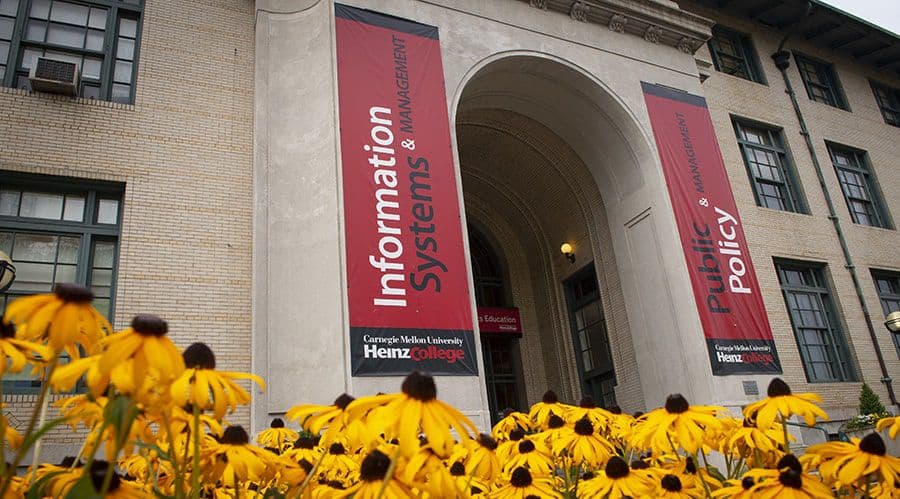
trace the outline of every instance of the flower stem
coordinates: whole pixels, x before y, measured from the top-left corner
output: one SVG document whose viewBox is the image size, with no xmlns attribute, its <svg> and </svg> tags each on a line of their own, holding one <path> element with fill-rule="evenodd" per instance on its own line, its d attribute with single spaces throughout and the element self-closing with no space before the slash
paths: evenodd
<svg viewBox="0 0 900 499">
<path fill-rule="evenodd" d="M 194 499 L 199 497 L 199 478 L 200 466 L 199 462 L 200 458 L 199 454 L 200 442 L 200 428 L 199 407 L 195 404 L 193 407 L 193 421 L 194 425 L 192 438 L 193 442 L 193 464 L 191 476 L 191 495 Z"/>
<path fill-rule="evenodd" d="M 128 405 L 122 421 L 118 421 L 120 426 L 116 426 L 117 434 L 115 440 L 114 454 L 113 453 L 106 471 L 100 492 L 101 498 L 105 496 L 111 484 L 113 476 L 115 472 L 115 467 L 118 455 L 127 442 L 130 434 L 137 408 L 131 398 L 128 398 Z"/>
<path fill-rule="evenodd" d="M 175 453 L 177 453 L 173 433 L 172 435 L 171 425 L 167 414 L 163 411 L 162 417 L 165 430 L 169 444 L 169 458 L 172 464 L 175 474 L 175 497 L 181 499 L 185 497 L 184 490 L 183 470 L 179 464 Z"/>
<path fill-rule="evenodd" d="M 712 499 L 711 492 L 703 474 L 698 468 L 697 470 L 697 474 L 703 486 L 704 492 L 707 499 Z M 697 458 L 696 453 L 693 457 L 695 464 L 697 464 Z M 702 447 L 701 449 L 701 455 L 702 453 Z M 705 462 L 705 455 L 704 460 Z"/>
<path fill-rule="evenodd" d="M 791 454 L 789 440 L 789 435 L 787 425 L 787 418 L 781 415 L 781 420 L 783 429 L 784 443 L 784 449 L 786 454 Z"/>
<path fill-rule="evenodd" d="M 303 491 L 307 488 L 313 477 L 318 470 L 327 452 L 323 451 L 317 461 L 313 467 L 309 472 L 306 478 L 301 485 L 297 493 L 296 497 L 302 497 Z"/>
</svg>

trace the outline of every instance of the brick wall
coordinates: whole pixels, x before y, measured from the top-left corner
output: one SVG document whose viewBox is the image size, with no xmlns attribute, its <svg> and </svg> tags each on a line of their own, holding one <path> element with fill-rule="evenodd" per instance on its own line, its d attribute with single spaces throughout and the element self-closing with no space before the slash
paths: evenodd
<svg viewBox="0 0 900 499">
<path fill-rule="evenodd" d="M 250 0 L 155 0 L 146 2 L 134 106 L 25 93 L 16 89 L 0 88 L 0 170 L 120 181 L 125 187 L 114 320 L 116 328 L 125 328 L 136 313 L 156 313 L 169 322 L 171 338 L 182 348 L 197 340 L 208 343 L 216 353 L 220 370 L 250 371 L 250 302 L 254 61 L 254 2 Z M 4 396 L 13 421 L 25 425 L 35 396 Z M 66 442 L 74 438 L 66 427 L 55 431 L 52 440 Z M 249 422 L 249 411 L 246 407 L 230 418 L 232 422 Z"/>
</svg>

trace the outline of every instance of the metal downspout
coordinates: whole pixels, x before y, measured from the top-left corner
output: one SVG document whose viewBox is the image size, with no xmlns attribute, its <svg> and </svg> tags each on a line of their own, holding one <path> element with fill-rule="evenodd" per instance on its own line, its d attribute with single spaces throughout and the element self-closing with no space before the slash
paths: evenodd
<svg viewBox="0 0 900 499">
<path fill-rule="evenodd" d="M 849 272 L 855 288 L 856 295 L 861 306 L 871 341 L 874 348 L 882 376 L 880 381 L 885 385 L 891 404 L 900 410 L 892 385 L 892 380 L 888 373 L 884 359 L 863 293 L 855 266 L 839 220 L 836 214 L 833 202 L 826 185 L 824 176 L 811 138 L 787 72 L 789 65 L 790 54 L 782 49 L 787 37 L 785 38 L 779 46 L 778 51 L 771 56 L 782 75 L 786 88 L 786 92 L 789 96 L 800 126 L 800 132 L 803 136 L 814 166 L 819 183 L 825 199 L 828 210 L 828 218 L 831 220 L 839 241 L 845 262 L 845 266 Z"/>
</svg>

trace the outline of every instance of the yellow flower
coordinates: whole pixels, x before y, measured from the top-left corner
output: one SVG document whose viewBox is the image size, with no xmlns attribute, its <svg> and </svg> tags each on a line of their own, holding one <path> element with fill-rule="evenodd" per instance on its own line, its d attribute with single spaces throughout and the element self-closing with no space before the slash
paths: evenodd
<svg viewBox="0 0 900 499">
<path fill-rule="evenodd" d="M 532 496 L 542 498 L 561 498 L 562 496 L 557 490 L 556 484 L 549 478 L 537 477 L 533 477 L 527 468 L 519 467 L 514 470 L 510 476 L 508 481 L 488 495 L 493 499 L 522 499 Z"/>
<path fill-rule="evenodd" d="M 514 442 L 514 450 L 505 461 L 504 459 L 503 472 L 507 474 L 516 468 L 521 467 L 527 468 L 533 476 L 549 476 L 554 468 L 554 461 L 550 450 L 541 440 L 526 438 Z"/>
<path fill-rule="evenodd" d="M 898 486 L 897 480 L 900 475 L 900 458 L 886 454 L 886 445 L 878 433 L 871 433 L 860 440 L 855 438 L 851 439 L 852 443 L 840 442 L 828 442 L 811 446 L 806 451 L 807 455 L 811 456 L 819 462 L 819 472 L 827 480 L 835 481 L 843 485 L 852 485 L 866 478 L 872 473 L 880 477 L 879 481 L 894 487 Z"/>
<path fill-rule="evenodd" d="M 151 369 L 152 369 L 160 383 L 167 385 L 176 379 L 186 368 L 179 350 L 166 335 L 168 331 L 167 323 L 157 316 L 146 314 L 134 316 L 130 328 L 103 339 L 101 344 L 106 348 L 99 359 L 98 370 L 101 376 L 108 376 L 125 361 L 133 360 L 124 377 L 132 382 L 134 389 L 141 389 Z M 117 384 L 113 373 L 113 382 L 120 391 L 125 391 Z"/>
<path fill-rule="evenodd" d="M 55 354 L 49 347 L 36 343 L 15 338 L 15 327 L 10 323 L 0 323 L 0 378 L 7 372 L 14 373 L 21 372 L 28 362 L 36 363 L 48 361 Z"/>
<path fill-rule="evenodd" d="M 696 499 L 704 497 L 705 493 L 702 488 L 690 487 L 684 487 L 681 480 L 676 476 L 672 474 L 666 474 L 661 479 L 659 483 L 659 488 L 654 492 L 653 496 L 659 498 L 686 499 Z"/>
<path fill-rule="evenodd" d="M 407 460 L 401 456 L 398 460 L 395 476 L 399 476 L 402 482 L 414 487 L 427 496 L 442 497 L 460 493 L 454 476 L 428 445 L 423 445 L 414 456 Z M 382 453 L 389 455 L 395 454 L 386 445 Z M 455 464 L 463 466 L 458 460 Z M 451 490 L 455 494 L 450 494 Z"/>
<path fill-rule="evenodd" d="M 358 483 L 344 490 L 336 492 L 331 496 L 337 499 L 351 496 L 355 499 L 375 499 L 379 498 L 390 499 L 411 499 L 418 496 L 414 494 L 408 485 L 400 481 L 396 470 L 389 478 L 387 484 L 383 483 L 392 461 L 386 455 L 376 448 L 366 456 L 361 463 Z"/>
<path fill-rule="evenodd" d="M 107 403 L 107 397 L 99 397 L 95 398 L 86 394 L 80 394 L 56 400 L 53 405 L 59 408 L 60 415 L 64 417 L 74 433 L 76 431 L 79 423 L 90 429 L 103 422 L 104 410 Z"/>
<path fill-rule="evenodd" d="M 359 463 L 352 456 L 347 454 L 345 446 L 339 442 L 333 442 L 328 447 L 327 451 L 323 457 L 316 478 L 321 482 L 336 482 L 345 487 L 359 480 Z"/>
<path fill-rule="evenodd" d="M 11 426 L 7 417 L 4 413 L 2 416 L 2 422 L 4 430 L 3 438 L 5 438 L 6 443 L 12 450 L 18 449 L 25 439 L 16 429 Z"/>
<path fill-rule="evenodd" d="M 185 406 L 190 405 L 201 410 L 213 410 L 214 418 L 222 419 L 227 411 L 232 412 L 240 405 L 244 405 L 250 402 L 251 398 L 249 393 L 234 381 L 241 379 L 248 379 L 257 383 L 261 388 L 265 389 L 265 381 L 253 374 L 222 371 L 215 370 L 215 355 L 209 347 L 202 343 L 194 343 L 188 347 L 178 359 L 185 368 L 171 385 L 172 399 L 176 405 Z"/>
<path fill-rule="evenodd" d="M 573 428 L 565 427 L 559 438 L 552 443 L 553 453 L 558 456 L 563 456 L 568 463 L 575 466 L 582 466 L 589 469 L 598 468 L 609 459 L 613 451 L 612 445 L 594 432 L 594 424 L 585 416 L 574 424 Z"/>
<path fill-rule="evenodd" d="M 297 463 L 309 472 L 320 457 L 323 451 L 318 445 L 319 441 L 318 436 L 301 435 L 293 444 L 293 448 L 284 452 L 282 456 L 286 459 Z"/>
<path fill-rule="evenodd" d="M 637 419 L 632 437 L 634 445 L 639 448 L 649 448 L 660 454 L 677 451 L 672 446 L 680 446 L 691 454 L 695 454 L 702 444 L 706 432 L 719 430 L 723 424 L 716 418 L 716 414 L 724 412 L 724 408 L 715 406 L 690 406 L 685 398 L 679 394 L 673 394 L 668 397 L 664 407 L 652 411 Z"/>
<path fill-rule="evenodd" d="M 24 340 L 35 341 L 46 341 L 55 353 L 65 350 L 73 360 L 81 357 L 81 350 L 90 354 L 101 339 L 112 331 L 111 324 L 90 304 L 93 299 L 93 293 L 86 287 L 74 284 L 62 283 L 56 285 L 53 293 L 28 296 L 16 300 L 8 304 L 3 319 L 3 323 L 11 323 L 22 329 L 18 331 Z"/>
<path fill-rule="evenodd" d="M 384 432 L 387 438 L 397 438 L 403 455 L 410 458 L 420 446 L 418 438 L 420 431 L 424 432 L 426 440 L 438 456 L 445 458 L 450 455 L 455 441 L 450 429 L 455 430 L 460 437 L 466 439 L 471 438 L 470 432 L 477 433 L 475 425 L 465 416 L 453 407 L 437 399 L 437 390 L 432 376 L 413 371 L 403 382 L 400 393 L 396 394 L 378 395 L 355 400 L 348 405 L 346 410 L 351 421 L 361 419 L 368 414 L 366 421 L 372 431 L 376 434 Z M 368 411 L 378 407 L 384 408 L 373 414 Z"/>
<path fill-rule="evenodd" d="M 777 456 L 770 461 L 773 465 L 784 452 L 784 433 L 780 425 L 773 425 L 764 430 L 758 428 L 752 419 L 744 418 L 739 426 L 725 433 L 720 450 L 730 452 L 732 455 L 742 457 L 749 460 L 753 456 L 755 451 L 759 451 L 766 457 Z"/>
<path fill-rule="evenodd" d="M 41 497 L 65 497 L 68 492 L 71 488 L 81 477 L 84 469 L 79 466 L 73 467 L 75 460 L 74 456 L 65 457 L 59 465 L 47 464 L 41 464 L 37 469 L 34 476 L 34 484 L 40 484 Z"/>
<path fill-rule="evenodd" d="M 322 445 L 328 445 L 338 434 L 343 434 L 348 422 L 344 411 L 355 398 L 345 393 L 337 397 L 332 405 L 301 404 L 290 408 L 285 415 L 287 419 L 298 422 L 304 429 L 314 434 L 319 434 L 323 428 L 327 430 L 322 436 Z"/>
<path fill-rule="evenodd" d="M 822 403 L 822 398 L 813 393 L 792 395 L 789 385 L 779 378 L 774 378 L 769 384 L 767 392 L 768 397 L 747 406 L 743 410 L 744 416 L 756 420 L 758 428 L 768 428 L 777 422 L 784 422 L 793 415 L 802 416 L 808 426 L 814 426 L 817 417 L 823 420 L 828 420 L 828 416 L 816 403 Z"/>
<path fill-rule="evenodd" d="M 492 430 L 492 435 L 499 443 L 509 439 L 510 432 L 519 429 L 526 432 L 532 430 L 532 422 L 528 415 L 524 413 L 515 411 L 508 411 L 502 419 L 495 424 Z"/>
<path fill-rule="evenodd" d="M 808 474 L 804 473 L 801 464 L 793 454 L 787 454 L 779 462 L 776 469 L 763 469 L 757 468 L 749 470 L 743 477 L 752 479 L 755 483 L 750 491 L 753 497 L 800 499 L 830 499 L 834 497 L 831 489 L 815 478 Z"/>
<path fill-rule="evenodd" d="M 570 407 L 568 411 L 564 416 L 567 422 L 574 423 L 585 417 L 589 419 L 596 429 L 604 432 L 616 415 L 611 412 L 597 406 L 593 398 L 589 396 L 582 398 L 577 407 Z"/>
<path fill-rule="evenodd" d="M 712 496 L 715 498 L 732 499 L 753 499 L 754 496 L 751 490 L 755 483 L 754 479 L 750 477 L 746 477 L 739 480 L 728 480 L 723 488 L 721 488 L 712 492 Z"/>
<path fill-rule="evenodd" d="M 887 428 L 891 439 L 895 439 L 898 433 L 900 433 L 900 417 L 886 417 L 878 421 L 876 429 L 880 432 Z"/>
<path fill-rule="evenodd" d="M 282 419 L 278 418 L 274 418 L 270 424 L 270 428 L 262 431 L 257 436 L 257 442 L 264 448 L 272 449 L 279 454 L 291 447 L 294 442 L 298 439 L 299 435 L 296 431 L 286 428 Z"/>
<path fill-rule="evenodd" d="M 474 440 L 467 445 L 469 451 L 466 461 L 466 470 L 467 474 L 480 478 L 487 482 L 492 482 L 499 477 L 501 470 L 500 462 L 495 452 L 497 448 L 498 444 L 490 435 L 482 433 Z"/>
<path fill-rule="evenodd" d="M 230 426 L 225 429 L 220 443 L 210 445 L 201 450 L 201 468 L 206 479 L 214 483 L 218 481 L 226 485 L 233 485 L 239 481 L 257 481 L 271 478 L 274 472 L 268 467 L 277 461 L 277 456 L 271 452 L 249 445 L 249 437 L 242 426 Z"/>
<path fill-rule="evenodd" d="M 534 423 L 534 428 L 546 429 L 550 418 L 553 414 L 562 417 L 572 408 L 570 406 L 560 403 L 555 392 L 550 389 L 543 394 L 542 401 L 533 405 L 529 412 L 529 417 Z"/>
<path fill-rule="evenodd" d="M 612 499 L 622 498 L 627 496 L 637 498 L 652 497 L 655 487 L 650 475 L 642 471 L 632 471 L 626 462 L 617 456 L 612 456 L 603 470 L 597 472 L 594 477 L 579 483 L 577 493 L 578 499 L 600 497 Z"/>
</svg>

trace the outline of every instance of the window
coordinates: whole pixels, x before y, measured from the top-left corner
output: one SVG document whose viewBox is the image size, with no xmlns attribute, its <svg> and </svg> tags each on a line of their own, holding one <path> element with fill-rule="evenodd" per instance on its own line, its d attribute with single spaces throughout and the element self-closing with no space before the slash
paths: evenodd
<svg viewBox="0 0 900 499">
<path fill-rule="evenodd" d="M 715 68 L 717 71 L 760 83 L 765 82 L 756 54 L 749 36 L 720 26 L 714 26 L 712 31 L 713 35 L 709 42 L 709 47 Z"/>
<path fill-rule="evenodd" d="M 808 382 L 835 382 L 856 380 L 856 373 L 851 363 L 845 339 L 831 298 L 829 288 L 824 276 L 824 267 L 801 262 L 776 262 L 776 268 Z"/>
<path fill-rule="evenodd" d="M 104 316 L 111 317 L 113 304 L 122 193 L 122 185 L 107 183 L 86 183 L 73 179 L 57 179 L 0 172 L 0 249 L 11 257 L 16 267 L 16 279 L 8 291 L 0 295 L 0 316 L 8 302 L 22 296 L 50 292 L 56 283 L 70 282 L 90 286 L 95 296 L 94 305 Z M 26 372 L 4 376 L 4 390 L 10 389 L 28 391 L 39 387 Z"/>
<path fill-rule="evenodd" d="M 833 164 L 852 218 L 854 223 L 876 227 L 889 227 L 887 218 L 876 181 L 870 171 L 865 152 L 852 149 L 833 144 L 827 144 Z"/>
<path fill-rule="evenodd" d="M 895 126 L 900 127 L 900 90 L 893 88 L 871 81 L 870 82 L 876 101 L 882 114 L 885 123 Z"/>
<path fill-rule="evenodd" d="M 849 110 L 838 81 L 833 65 L 798 54 L 794 54 L 798 69 L 807 91 L 809 98 L 815 101 L 827 104 L 834 107 Z"/>
<path fill-rule="evenodd" d="M 892 312 L 900 310 L 900 273 L 877 270 L 872 270 L 872 275 L 879 297 L 884 315 L 886 316 Z M 900 358 L 900 333 L 891 333 L 895 348 Z"/>
<path fill-rule="evenodd" d="M 133 101 L 141 17 L 143 0 L 0 0 L 0 81 L 3 85 L 30 90 L 29 71 L 36 57 L 43 56 L 77 64 L 81 72 L 79 97 L 128 103 Z"/>
<path fill-rule="evenodd" d="M 779 210 L 804 213 L 805 210 L 798 194 L 794 173 L 782 143 L 780 130 L 735 120 L 734 125 L 737 137 L 750 178 L 758 206 Z"/>
<path fill-rule="evenodd" d="M 584 395 L 592 397 L 598 405 L 607 408 L 616 405 L 615 392 L 616 380 L 614 368 L 597 278 L 593 264 L 566 281 L 565 286 L 575 350 L 576 360 L 580 373 Z"/>
</svg>

